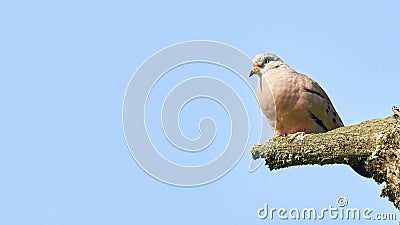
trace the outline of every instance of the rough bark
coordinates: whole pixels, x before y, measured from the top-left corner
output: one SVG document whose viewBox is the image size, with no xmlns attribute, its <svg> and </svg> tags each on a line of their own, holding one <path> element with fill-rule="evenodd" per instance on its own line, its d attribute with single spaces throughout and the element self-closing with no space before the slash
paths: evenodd
<svg viewBox="0 0 400 225">
<path fill-rule="evenodd" d="M 367 162 L 367 169 L 372 175 L 374 180 L 379 184 L 384 183 L 381 194 L 382 197 L 388 197 L 389 201 L 393 202 L 394 206 L 400 211 L 400 145 L 400 121 L 396 115 L 385 118 L 369 120 L 352 126 L 342 127 L 325 133 L 317 134 L 310 134 L 301 139 L 296 139 L 290 143 L 286 138 L 280 138 L 274 141 L 263 144 L 254 145 L 251 152 L 254 159 L 264 158 L 267 166 L 272 170 L 300 165 L 308 165 L 347 164 L 352 164 L 363 161 Z"/>
</svg>

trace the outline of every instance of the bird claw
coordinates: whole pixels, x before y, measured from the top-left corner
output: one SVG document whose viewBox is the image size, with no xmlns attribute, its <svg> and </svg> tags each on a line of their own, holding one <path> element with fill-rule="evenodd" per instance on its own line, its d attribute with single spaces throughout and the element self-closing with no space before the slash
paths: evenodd
<svg viewBox="0 0 400 225">
<path fill-rule="evenodd" d="M 289 142 L 293 141 L 296 137 L 303 138 L 304 138 L 305 134 L 305 132 L 295 132 L 297 133 L 289 134 L 285 137 L 289 140 Z"/>
<path fill-rule="evenodd" d="M 296 133 L 284 135 L 275 135 L 268 141 L 272 142 L 276 140 L 281 137 L 284 137 L 288 139 L 289 141 L 290 142 L 297 138 L 299 138 L 301 140 L 305 137 L 306 133 L 304 132 L 296 132 Z"/>
<path fill-rule="evenodd" d="M 285 136 L 283 135 L 274 135 L 273 137 L 268 140 L 271 142 L 272 142 L 278 139 L 279 138 Z"/>
</svg>

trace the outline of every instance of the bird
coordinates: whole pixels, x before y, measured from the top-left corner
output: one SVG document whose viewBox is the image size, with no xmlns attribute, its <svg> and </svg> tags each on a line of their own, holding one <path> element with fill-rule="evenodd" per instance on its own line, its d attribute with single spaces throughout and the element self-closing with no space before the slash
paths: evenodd
<svg viewBox="0 0 400 225">
<path fill-rule="evenodd" d="M 249 76 L 258 75 L 259 79 L 256 92 L 256 96 L 258 104 L 274 132 L 273 141 L 280 137 L 285 137 L 292 141 L 298 136 L 304 137 L 304 135 L 314 133 L 321 133 L 329 131 L 339 127 L 343 127 L 344 125 L 327 94 L 318 83 L 306 75 L 299 73 L 293 69 L 277 56 L 271 53 L 262 53 L 255 56 L 252 62 L 253 66 Z M 365 169 L 366 162 L 361 162 L 350 165 L 357 173 L 366 178 L 370 178 L 371 174 Z"/>
</svg>

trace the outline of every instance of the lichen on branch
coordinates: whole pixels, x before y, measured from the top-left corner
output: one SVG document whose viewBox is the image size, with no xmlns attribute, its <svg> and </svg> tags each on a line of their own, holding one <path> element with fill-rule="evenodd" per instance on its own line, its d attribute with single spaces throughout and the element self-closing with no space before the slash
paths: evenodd
<svg viewBox="0 0 400 225">
<path fill-rule="evenodd" d="M 251 151 L 253 159 L 264 158 L 267 166 L 272 170 L 293 166 L 304 165 L 351 164 L 364 161 L 368 162 L 367 169 L 372 175 L 374 180 L 379 183 L 385 183 L 381 193 L 381 197 L 387 197 L 400 211 L 400 174 L 399 170 L 400 162 L 400 120 L 392 116 L 386 118 L 369 120 L 352 126 L 341 127 L 325 133 L 315 134 L 308 134 L 301 139 L 290 142 L 285 138 L 279 138 L 275 141 L 254 145 Z"/>
</svg>

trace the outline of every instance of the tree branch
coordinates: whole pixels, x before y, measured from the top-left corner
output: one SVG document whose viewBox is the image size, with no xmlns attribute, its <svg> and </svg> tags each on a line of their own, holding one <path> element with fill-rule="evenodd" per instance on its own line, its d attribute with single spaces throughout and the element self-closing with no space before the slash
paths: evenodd
<svg viewBox="0 0 400 225">
<path fill-rule="evenodd" d="M 343 127 L 324 133 L 307 135 L 301 140 L 295 140 L 290 142 L 285 138 L 280 138 L 272 142 L 254 145 L 251 151 L 253 159 L 264 158 L 269 169 L 273 170 L 292 166 L 303 165 L 351 164 L 364 161 L 368 162 L 367 169 L 372 175 L 375 181 L 379 184 L 385 182 L 385 186 L 382 188 L 381 197 L 388 197 L 398 210 L 400 210 L 400 122 L 397 118 L 399 116 L 395 111 L 395 116 L 391 116 L 386 118 L 369 120 L 352 126 Z"/>
</svg>

